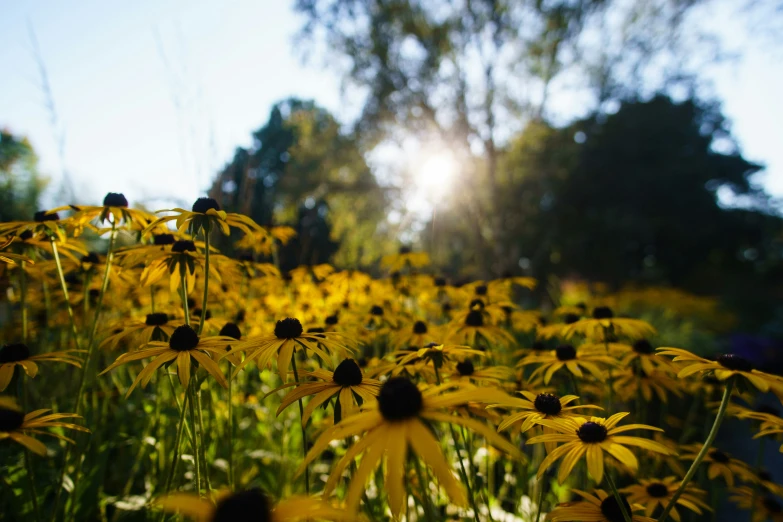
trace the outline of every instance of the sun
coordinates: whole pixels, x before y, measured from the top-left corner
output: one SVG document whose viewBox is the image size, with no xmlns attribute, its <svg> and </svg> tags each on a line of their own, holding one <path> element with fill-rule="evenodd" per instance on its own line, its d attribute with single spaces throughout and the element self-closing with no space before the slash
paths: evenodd
<svg viewBox="0 0 783 522">
<path fill-rule="evenodd" d="M 421 159 L 413 169 L 414 179 L 416 184 L 420 190 L 430 197 L 443 195 L 452 184 L 459 170 L 459 164 L 456 158 L 452 152 L 446 149 L 423 153 Z"/>
</svg>

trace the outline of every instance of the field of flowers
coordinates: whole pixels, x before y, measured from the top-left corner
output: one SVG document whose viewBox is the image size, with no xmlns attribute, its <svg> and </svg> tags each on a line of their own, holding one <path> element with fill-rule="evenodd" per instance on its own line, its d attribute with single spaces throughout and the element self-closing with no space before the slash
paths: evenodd
<svg viewBox="0 0 783 522">
<path fill-rule="evenodd" d="M 382 277 L 326 265 L 303 266 L 281 274 L 275 249 L 293 236 L 291 228 L 262 228 L 245 216 L 223 212 L 211 198 L 198 198 L 191 210 L 175 209 L 153 214 L 129 207 L 124 195 L 108 194 L 102 206 L 70 206 L 37 213 L 31 222 L 0 223 L 4 299 L 3 345 L 0 349 L 0 517 L 4 520 L 126 520 L 271 521 L 327 520 L 648 522 L 714 520 L 717 501 L 726 496 L 753 521 L 783 520 L 780 497 L 783 490 L 757 462 L 744 462 L 714 445 L 724 419 L 733 418 L 747 424 L 757 440 L 744 442 L 760 454 L 783 433 L 783 420 L 778 416 L 783 378 L 760 371 L 740 355 L 706 353 L 694 323 L 727 321 L 711 301 L 664 289 L 636 289 L 613 294 L 582 292 L 562 285 L 550 292 L 559 307 L 540 310 L 529 307 L 537 282 L 523 276 L 453 285 L 430 267 L 428 255 L 405 248 L 381 260 Z M 107 245 L 102 255 L 89 251 L 100 236 Z"/>
</svg>

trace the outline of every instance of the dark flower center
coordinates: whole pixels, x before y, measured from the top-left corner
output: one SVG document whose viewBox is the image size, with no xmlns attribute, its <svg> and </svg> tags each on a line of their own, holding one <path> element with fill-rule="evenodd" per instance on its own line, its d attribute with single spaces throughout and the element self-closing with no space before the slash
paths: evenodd
<svg viewBox="0 0 783 522">
<path fill-rule="evenodd" d="M 532 350 L 537 351 L 541 351 L 546 350 L 546 347 L 543 342 L 537 341 L 535 342 L 534 342 L 532 346 Z"/>
<path fill-rule="evenodd" d="M 566 324 L 572 324 L 577 322 L 580 318 L 578 315 L 569 313 L 564 316 L 563 322 Z"/>
<path fill-rule="evenodd" d="M 481 327 L 484 325 L 484 321 L 482 313 L 478 310 L 471 310 L 467 315 L 465 321 L 465 326 L 476 327 Z"/>
<path fill-rule="evenodd" d="M 354 359 L 345 359 L 338 365 L 333 374 L 333 381 L 341 386 L 356 386 L 362 383 L 363 376 L 360 368 Z"/>
<path fill-rule="evenodd" d="M 163 233 L 165 234 L 158 234 L 153 237 L 153 244 L 159 246 L 174 244 L 176 240 L 173 234 L 169 234 Z"/>
<path fill-rule="evenodd" d="M 98 254 L 93 252 L 91 252 L 81 258 L 81 262 L 84 264 L 90 263 L 91 264 L 96 264 L 100 263 L 100 258 Z"/>
<path fill-rule="evenodd" d="M 123 194 L 119 193 L 113 193 L 109 192 L 105 197 L 103 203 L 103 207 L 128 207 L 128 202 L 126 198 Z"/>
<path fill-rule="evenodd" d="M 336 315 L 329 315 L 325 320 L 325 324 L 328 326 L 332 326 L 337 324 L 338 322 L 338 316 Z"/>
<path fill-rule="evenodd" d="M 668 487 L 664 484 L 659 482 L 655 482 L 648 485 L 646 488 L 647 493 L 652 497 L 657 498 L 663 498 L 668 496 L 669 492 Z"/>
<path fill-rule="evenodd" d="M 192 310 L 192 315 L 195 317 L 201 318 L 203 311 L 201 307 L 197 307 Z M 208 320 L 212 318 L 212 314 L 211 310 L 208 309 L 206 313 L 206 319 Z"/>
<path fill-rule="evenodd" d="M 196 252 L 196 248 L 194 242 L 187 240 L 178 240 L 173 243 L 171 250 L 172 252 L 177 253 L 192 252 Z"/>
<path fill-rule="evenodd" d="M 715 462 L 720 463 L 727 463 L 730 461 L 730 457 L 722 451 L 716 449 L 711 451 L 709 455 L 711 459 Z"/>
<path fill-rule="evenodd" d="M 226 336 L 235 339 L 239 340 L 241 337 L 241 332 L 238 326 L 234 323 L 229 322 L 224 325 L 221 329 L 219 333 L 220 336 Z"/>
<path fill-rule="evenodd" d="M 416 321 L 416 322 L 413 327 L 413 333 L 419 335 L 426 334 L 428 331 L 427 325 L 422 321 Z"/>
<path fill-rule="evenodd" d="M 0 411 L 0 432 L 11 432 L 20 428 L 24 421 L 24 415 L 22 412 L 10 409 L 1 408 Z"/>
<path fill-rule="evenodd" d="M 423 404 L 423 399 L 421 393 L 414 383 L 405 378 L 397 377 L 388 380 L 382 385 L 378 397 L 379 408 L 384 418 L 389 421 L 399 421 L 414 417 L 421 411 Z"/>
<path fill-rule="evenodd" d="M 560 345 L 555 349 L 556 353 L 557 359 L 561 361 L 565 361 L 572 360 L 576 358 L 576 352 L 575 348 L 571 345 Z"/>
<path fill-rule="evenodd" d="M 169 345 L 171 349 L 178 351 L 186 351 L 194 349 L 199 344 L 199 337 L 195 331 L 188 325 L 183 325 L 176 328 L 169 340 Z"/>
<path fill-rule="evenodd" d="M 192 207 L 192 212 L 202 213 L 206 213 L 208 210 L 213 209 L 219 212 L 220 207 L 216 200 L 207 197 L 197 198 Z"/>
<path fill-rule="evenodd" d="M 399 254 L 401 255 L 410 254 L 412 250 L 413 249 L 409 246 L 405 245 L 399 247 Z"/>
<path fill-rule="evenodd" d="M 219 501 L 210 522 L 269 522 L 272 520 L 270 504 L 268 499 L 261 489 L 257 488 L 247 490 L 235 493 Z"/>
<path fill-rule="evenodd" d="M 370 314 L 374 316 L 383 316 L 384 312 L 382 307 L 377 305 L 373 305 L 370 311 Z"/>
<path fill-rule="evenodd" d="M 588 421 L 583 424 L 577 431 L 578 436 L 584 443 L 599 443 L 605 440 L 607 436 L 607 428 L 599 423 Z"/>
<path fill-rule="evenodd" d="M 488 291 L 488 287 L 485 285 L 480 285 L 475 288 L 475 294 L 481 296 L 486 296 Z"/>
<path fill-rule="evenodd" d="M 630 515 L 632 512 L 631 507 L 625 497 L 622 497 L 622 508 L 617 501 L 614 495 L 610 495 L 602 501 L 600 508 L 603 515 L 609 522 L 624 522 L 623 509 Z"/>
<path fill-rule="evenodd" d="M 476 308 L 474 309 L 482 310 L 485 308 L 485 304 L 483 300 L 479 298 L 476 298 L 471 301 L 469 305 L 470 310 Z"/>
<path fill-rule="evenodd" d="M 637 341 L 633 344 L 633 351 L 639 354 L 653 354 L 654 350 L 653 346 L 646 339 L 642 339 Z"/>
<path fill-rule="evenodd" d="M 317 334 L 321 334 L 325 333 L 325 332 L 324 328 L 320 327 L 310 327 L 312 328 L 308 328 L 307 333 Z"/>
<path fill-rule="evenodd" d="M 59 214 L 55 213 L 48 214 L 47 211 L 37 211 L 34 215 L 34 221 L 37 222 L 55 221 L 59 220 Z"/>
<path fill-rule="evenodd" d="M 557 395 L 549 393 L 541 393 L 536 396 L 534 403 L 536 410 L 547 415 L 556 415 L 562 411 L 562 407 L 560 399 Z"/>
<path fill-rule="evenodd" d="M 27 241 L 33 238 L 33 232 L 30 230 L 24 230 L 17 236 L 23 241 Z"/>
<path fill-rule="evenodd" d="M 20 343 L 13 343 L 5 345 L 0 348 L 0 363 L 7 363 L 23 361 L 30 357 L 31 353 L 27 345 Z"/>
<path fill-rule="evenodd" d="M 762 503 L 767 512 L 776 514 L 781 512 L 783 509 L 778 501 L 771 497 L 765 497 L 762 501 Z"/>
<path fill-rule="evenodd" d="M 279 339 L 292 339 L 300 336 L 303 332 L 303 328 L 299 320 L 295 318 L 287 318 L 282 320 L 277 321 L 274 331 L 275 336 Z"/>
<path fill-rule="evenodd" d="M 442 287 L 446 286 L 446 279 L 442 277 L 438 277 L 434 279 L 434 285 L 437 287 Z"/>
<path fill-rule="evenodd" d="M 160 313 L 159 312 L 155 313 L 147 314 L 145 324 L 149 326 L 161 326 L 167 324 L 168 320 L 168 315 L 165 313 Z"/>
<path fill-rule="evenodd" d="M 468 360 L 457 363 L 456 368 L 461 376 L 469 376 L 473 374 L 475 370 L 473 363 L 469 360 Z"/>
<path fill-rule="evenodd" d="M 592 315 L 594 319 L 608 319 L 614 317 L 613 311 L 608 307 L 602 306 L 594 308 Z"/>
<path fill-rule="evenodd" d="M 717 361 L 721 366 L 734 371 L 749 372 L 753 370 L 753 366 L 751 362 L 738 355 L 732 354 L 722 354 L 717 357 Z"/>
<path fill-rule="evenodd" d="M 768 471 L 764 470 L 760 470 L 758 473 L 758 477 L 761 481 L 765 481 L 767 482 L 772 481 L 772 477 L 770 473 Z"/>
<path fill-rule="evenodd" d="M 448 314 L 452 309 L 452 305 L 449 303 L 443 303 L 441 307 L 441 309 L 444 314 Z"/>
</svg>

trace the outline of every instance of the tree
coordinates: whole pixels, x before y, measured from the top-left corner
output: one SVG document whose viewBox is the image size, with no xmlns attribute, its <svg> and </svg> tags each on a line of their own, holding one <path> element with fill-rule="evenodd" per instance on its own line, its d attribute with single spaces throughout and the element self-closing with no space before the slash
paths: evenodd
<svg viewBox="0 0 783 522">
<path fill-rule="evenodd" d="M 39 198 L 47 182 L 40 174 L 38 170 L 38 158 L 32 146 L 26 138 L 13 135 L 10 131 L 0 128 L 0 221 L 31 220 L 38 207 Z"/>
<path fill-rule="evenodd" d="M 598 113 L 559 129 L 540 121 L 530 125 L 502 151 L 499 172 L 502 195 L 499 212 L 507 218 L 502 241 L 508 245 L 509 263 L 521 260 L 538 278 L 549 274 L 574 275 L 618 286 L 628 281 L 669 284 L 707 292 L 726 286 L 728 278 L 753 279 L 764 277 L 779 259 L 779 244 L 783 221 L 770 208 L 767 195 L 750 180 L 761 167 L 744 159 L 731 142 L 728 127 L 716 104 L 700 104 L 692 100 L 676 103 L 666 96 L 657 96 L 647 101 L 628 101 L 613 115 Z M 469 221 L 453 214 L 454 229 L 444 235 L 467 242 Z M 718 191 L 727 189 L 747 204 L 746 208 L 727 208 L 719 202 Z M 724 152 L 715 151 L 718 142 Z"/>
<path fill-rule="evenodd" d="M 466 167 L 461 185 L 466 193 L 477 196 L 470 201 L 459 202 L 462 212 L 470 212 L 473 220 L 472 243 L 481 247 L 476 261 L 484 275 L 498 274 L 507 267 L 494 261 L 512 257 L 501 240 L 509 217 L 497 211 L 503 196 L 499 170 L 500 154 L 508 139 L 533 121 L 546 120 L 553 99 L 576 98 L 595 108 L 640 92 L 654 92 L 674 83 L 692 85 L 697 64 L 691 43 L 701 30 L 689 16 L 699 0 L 550 0 L 466 0 L 455 2 L 443 0 L 297 0 L 296 9 L 306 17 L 302 32 L 304 40 L 321 44 L 339 59 L 328 63 L 347 63 L 345 82 L 364 96 L 363 109 L 356 125 L 368 147 L 412 133 L 424 140 L 435 139 L 450 146 Z"/>
<path fill-rule="evenodd" d="M 266 124 L 253 134 L 255 143 L 252 149 L 238 148 L 233 159 L 218 176 L 210 192 L 224 208 L 244 213 L 263 225 L 288 224 L 297 229 L 298 237 L 281 255 L 286 266 L 293 267 L 299 264 L 316 264 L 330 261 L 347 266 L 367 265 L 382 253 L 386 243 L 379 239 L 378 228 L 385 221 L 386 194 L 371 172 L 353 135 L 343 132 L 339 124 L 329 112 L 310 101 L 289 99 L 275 105 Z"/>
</svg>

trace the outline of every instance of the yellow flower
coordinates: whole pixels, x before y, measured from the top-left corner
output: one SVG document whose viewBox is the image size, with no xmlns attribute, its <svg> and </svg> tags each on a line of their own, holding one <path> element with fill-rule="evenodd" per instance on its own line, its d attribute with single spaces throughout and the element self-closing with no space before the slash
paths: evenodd
<svg viewBox="0 0 783 522">
<path fill-rule="evenodd" d="M 285 377 L 288 372 L 295 349 L 310 350 L 325 362 L 330 362 L 334 354 L 344 356 L 353 351 L 354 342 L 339 332 L 304 332 L 302 325 L 297 318 L 288 318 L 277 321 L 274 331 L 274 335 L 246 341 L 235 346 L 229 353 L 246 352 L 246 356 L 243 362 L 236 367 L 235 374 L 252 361 L 260 368 L 265 368 L 276 354 L 277 358 L 277 370 L 281 380 L 286 381 Z"/>
<path fill-rule="evenodd" d="M 251 234 L 261 228 L 250 218 L 241 214 L 233 213 L 228 213 L 220 209 L 219 204 L 214 199 L 203 197 L 197 199 L 194 203 L 191 211 L 180 208 L 162 210 L 157 212 L 174 212 L 175 214 L 158 218 L 147 226 L 143 232 L 144 236 L 151 231 L 171 221 L 175 221 L 178 232 L 183 234 L 189 227 L 191 235 L 196 236 L 202 229 L 211 230 L 214 224 L 225 235 L 229 235 L 231 227 L 238 228 L 246 234 Z"/>
<path fill-rule="evenodd" d="M 586 500 L 582 501 L 559 504 L 546 518 L 555 522 L 571 522 L 575 521 L 592 522 L 624 522 L 623 510 L 613 495 L 607 494 L 604 490 L 596 489 L 593 495 L 576 489 L 571 490 Z M 632 518 L 632 522 L 655 522 L 654 519 L 633 513 L 645 509 L 643 505 L 637 504 L 630 504 L 626 498 L 621 497 L 625 510 Z"/>
<path fill-rule="evenodd" d="M 783 506 L 778 499 L 771 495 L 767 494 L 756 494 L 752 488 L 747 486 L 740 486 L 731 490 L 732 495 L 728 498 L 742 509 L 755 511 L 751 522 L 779 522 L 783 521 Z"/>
<path fill-rule="evenodd" d="M 47 213 L 51 214 L 61 211 L 72 210 L 76 213 L 63 221 L 74 228 L 74 235 L 78 236 L 89 223 L 97 218 L 102 223 L 109 219 L 115 225 L 123 224 L 135 230 L 142 230 L 155 217 L 144 210 L 131 209 L 125 196 L 120 193 L 108 193 L 105 197 L 102 206 L 91 206 L 71 205 L 55 208 Z"/>
<path fill-rule="evenodd" d="M 485 366 L 480 368 L 476 368 L 471 360 L 465 359 L 454 365 L 453 371 L 450 376 L 451 379 L 478 383 L 493 382 L 499 384 L 514 378 L 514 373 L 512 369 L 504 366 Z"/>
<path fill-rule="evenodd" d="M 577 418 L 581 417 L 573 410 L 586 408 L 603 409 L 593 405 L 583 405 L 567 406 L 572 402 L 580 398 L 574 395 L 568 395 L 561 397 L 552 393 L 541 393 L 535 394 L 527 391 L 520 392 L 526 399 L 516 399 L 508 406 L 518 408 L 522 410 L 507 417 L 498 427 L 499 432 L 521 422 L 520 432 L 526 432 L 538 424 L 542 420 L 554 420 L 568 418 Z"/>
<path fill-rule="evenodd" d="M 768 374 L 754 369 L 752 363 L 739 355 L 731 354 L 722 354 L 717 356 L 715 361 L 708 360 L 683 349 L 667 347 L 657 349 L 658 355 L 674 356 L 673 363 L 685 363 L 679 365 L 681 369 L 677 375 L 681 379 L 697 373 L 712 373 L 719 381 L 724 381 L 734 376 L 740 376 L 747 380 L 760 391 L 765 392 L 772 390 L 783 391 L 783 380 L 779 377 Z"/>
<path fill-rule="evenodd" d="M 619 375 L 614 375 L 615 379 L 613 383 L 614 389 L 620 396 L 627 397 L 634 397 L 637 393 L 641 392 L 643 398 L 648 402 L 652 401 L 653 393 L 665 404 L 668 400 L 668 393 L 672 393 L 678 397 L 682 397 L 683 393 L 681 381 L 676 380 L 666 373 L 662 371 L 655 370 L 649 373 L 639 367 L 625 368 Z"/>
<path fill-rule="evenodd" d="M 126 399 L 139 383 L 145 387 L 156 371 L 164 364 L 176 361 L 179 380 L 183 387 L 187 388 L 190 381 L 191 371 L 191 359 L 193 359 L 215 378 L 222 387 L 227 388 L 227 381 L 217 365 L 207 354 L 211 353 L 223 356 L 228 345 L 236 341 L 228 337 L 206 337 L 200 338 L 194 330 L 189 325 L 183 325 L 176 328 L 167 342 L 155 341 L 148 343 L 146 348 L 120 355 L 112 364 L 103 371 L 101 375 L 106 373 L 121 365 L 150 357 L 155 357 L 138 375 L 126 393 Z"/>
<path fill-rule="evenodd" d="M 352 477 L 346 499 L 348 509 L 355 513 L 368 480 L 384 456 L 386 460 L 385 486 L 393 516 L 399 517 L 406 498 L 404 480 L 407 451 L 409 447 L 430 467 L 448 495 L 457 504 L 463 506 L 468 502 L 463 485 L 456 480 L 435 436 L 424 421 L 430 421 L 462 425 L 484 437 L 489 442 L 516 458 L 524 458 L 518 449 L 487 425 L 475 419 L 452 415 L 442 411 L 472 402 L 504 404 L 511 398 L 504 393 L 494 389 L 461 386 L 448 393 L 442 393 L 455 388 L 454 383 L 421 389 L 406 378 L 391 378 L 382 385 L 377 401 L 363 408 L 362 412 L 347 418 L 325 431 L 314 444 L 300 468 L 300 471 L 325 450 L 332 441 L 358 436 L 357 440 L 334 466 L 324 489 L 326 496 L 334 489 L 347 466 L 359 455 L 363 454 L 360 466 Z"/>
<path fill-rule="evenodd" d="M 83 350 L 71 350 L 45 353 L 37 355 L 31 355 L 31 351 L 27 345 L 20 343 L 6 344 L 0 348 L 0 391 L 4 391 L 8 386 L 13 376 L 14 372 L 15 366 L 19 365 L 29 377 L 34 378 L 38 372 L 38 367 L 37 363 L 44 361 L 60 362 L 72 365 L 81 368 L 81 359 L 75 356 L 76 353 L 83 352 Z"/>
<path fill-rule="evenodd" d="M 440 329 L 421 320 L 418 320 L 410 324 L 407 324 L 391 334 L 390 339 L 392 347 L 397 349 L 420 348 L 429 343 L 442 340 Z"/>
<path fill-rule="evenodd" d="M 293 228 L 285 226 L 278 226 L 269 228 L 261 227 L 244 236 L 234 244 L 237 248 L 263 255 L 271 255 L 276 248 L 275 241 L 279 241 L 281 245 L 286 245 L 297 233 Z"/>
<path fill-rule="evenodd" d="M 607 419 L 595 417 L 585 418 L 566 418 L 551 420 L 538 420 L 539 424 L 552 429 L 557 433 L 537 436 L 530 439 L 527 444 L 546 442 L 566 443 L 550 452 L 541 464 L 537 475 L 540 480 L 544 472 L 559 459 L 565 456 L 558 471 L 558 482 L 563 483 L 581 457 L 586 455 L 587 469 L 597 484 L 601 484 L 604 473 L 604 452 L 634 471 L 638 469 L 638 459 L 626 446 L 636 446 L 663 454 L 671 454 L 670 450 L 661 444 L 644 438 L 618 435 L 623 432 L 640 429 L 658 431 L 664 431 L 659 428 L 641 424 L 633 424 L 617 427 L 618 422 L 630 413 L 616 413 Z"/>
<path fill-rule="evenodd" d="M 607 307 L 596 307 L 593 311 L 592 318 L 579 320 L 563 328 L 562 334 L 565 338 L 569 338 L 575 334 L 580 334 L 590 339 L 605 341 L 610 336 L 622 336 L 634 339 L 644 338 L 656 334 L 656 330 L 648 323 L 638 319 L 614 317 L 613 311 Z"/>
<path fill-rule="evenodd" d="M 421 252 L 412 252 L 409 246 L 401 246 L 398 253 L 384 256 L 381 260 L 381 266 L 390 272 L 398 272 L 408 268 L 421 268 L 430 264 L 430 259 L 427 253 Z"/>
<path fill-rule="evenodd" d="M 707 475 L 710 481 L 720 476 L 722 477 L 728 486 L 733 487 L 735 482 L 734 475 L 738 475 L 742 478 L 746 478 L 752 476 L 752 469 L 745 463 L 732 457 L 728 454 L 716 448 L 710 448 L 704 461 L 707 466 Z M 694 460 L 702 448 L 702 444 L 697 443 L 682 447 L 684 451 L 680 454 L 680 459 L 690 461 Z"/>
<path fill-rule="evenodd" d="M 62 419 L 82 419 L 79 415 L 66 413 L 48 414 L 49 409 L 41 409 L 25 414 L 17 407 L 14 401 L 6 397 L 0 397 L 0 441 L 10 439 L 22 445 L 34 453 L 44 456 L 48 453 L 45 445 L 25 432 L 49 435 L 71 443 L 74 441 L 60 434 L 41 430 L 56 427 L 80 431 L 89 432 L 87 428 L 71 423 L 61 422 Z"/>
<path fill-rule="evenodd" d="M 315 520 L 344 521 L 354 520 L 354 517 L 345 511 L 334 507 L 320 499 L 306 496 L 295 496 L 272 505 L 262 490 L 256 488 L 234 493 L 226 492 L 214 494 L 212 499 L 201 498 L 198 494 L 175 493 L 156 499 L 153 503 L 165 511 L 182 514 L 198 522 L 295 522 Z"/>
<path fill-rule="evenodd" d="M 474 350 L 467 346 L 435 344 L 431 343 L 418 350 L 403 350 L 393 354 L 398 358 L 397 365 L 405 365 L 418 360 L 431 361 L 435 367 L 439 369 L 443 364 L 444 361 L 448 361 L 455 357 L 462 358 L 473 355 L 480 356 L 485 356 L 486 354 L 479 350 Z"/>
<path fill-rule="evenodd" d="M 147 314 L 145 320 L 131 323 L 126 325 L 118 330 L 112 329 L 114 333 L 106 337 L 99 345 L 100 348 L 112 350 L 122 341 L 131 339 L 139 345 L 145 345 L 154 340 L 164 340 L 169 338 L 175 330 L 175 327 L 169 323 L 169 318 L 168 314 L 160 312 Z"/>
<path fill-rule="evenodd" d="M 318 369 L 311 372 L 302 372 L 302 376 L 318 378 L 323 382 L 288 383 L 272 391 L 268 395 L 285 387 L 294 386 L 297 387 L 284 397 L 276 413 L 278 415 L 287 407 L 294 402 L 308 395 L 315 395 L 304 409 L 301 420 L 306 424 L 315 409 L 339 393 L 338 404 L 341 413 L 339 417 L 344 418 L 356 412 L 358 408 L 356 395 L 364 402 L 372 402 L 378 394 L 381 384 L 378 380 L 365 377 L 359 365 L 352 359 L 345 359 L 335 368 L 334 372 L 323 369 Z"/>
<path fill-rule="evenodd" d="M 471 309 L 460 321 L 457 317 L 450 323 L 449 331 L 446 337 L 448 341 L 477 347 L 483 343 L 489 343 L 489 347 L 494 345 L 505 346 L 509 346 L 515 343 L 514 337 L 502 328 L 488 322 L 488 318 L 484 314 L 483 309 Z"/>
<path fill-rule="evenodd" d="M 627 493 L 628 502 L 645 505 L 645 515 L 651 517 L 658 506 L 665 509 L 680 484 L 673 475 L 660 480 L 654 479 L 641 479 L 639 483 L 619 490 L 623 493 Z M 680 517 L 676 506 L 681 506 L 701 515 L 702 510 L 713 511 L 704 501 L 705 492 L 689 484 L 679 498 L 670 513 L 673 520 L 680 522 Z"/>
<path fill-rule="evenodd" d="M 566 368 L 570 373 L 579 378 L 583 377 L 582 367 L 599 380 L 603 380 L 602 368 L 599 364 L 608 366 L 616 364 L 616 360 L 607 355 L 588 351 L 584 352 L 575 348 L 571 345 L 560 345 L 554 350 L 546 352 L 531 353 L 517 364 L 521 367 L 532 364 L 539 365 L 530 376 L 531 380 L 543 372 L 545 385 L 549 383 L 553 375 L 562 368 Z"/>
</svg>

